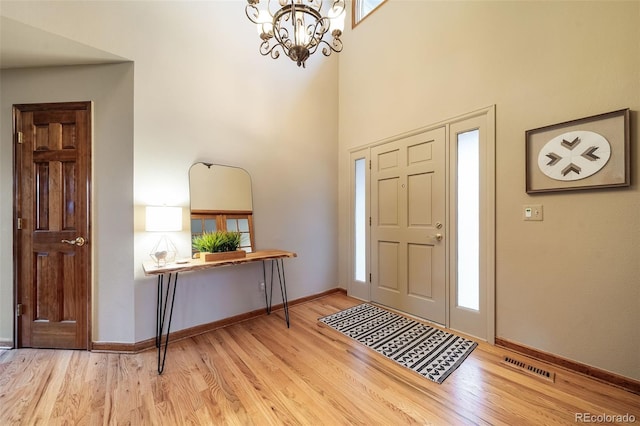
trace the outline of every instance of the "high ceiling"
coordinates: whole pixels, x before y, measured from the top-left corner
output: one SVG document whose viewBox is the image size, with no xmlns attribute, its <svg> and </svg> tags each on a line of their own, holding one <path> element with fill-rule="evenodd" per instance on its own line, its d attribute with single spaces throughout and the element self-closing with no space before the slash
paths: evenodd
<svg viewBox="0 0 640 426">
<path fill-rule="evenodd" d="M 5 17 L 0 17 L 0 69 L 36 67 L 97 64 L 125 62 L 127 59 L 42 30 Z"/>
</svg>

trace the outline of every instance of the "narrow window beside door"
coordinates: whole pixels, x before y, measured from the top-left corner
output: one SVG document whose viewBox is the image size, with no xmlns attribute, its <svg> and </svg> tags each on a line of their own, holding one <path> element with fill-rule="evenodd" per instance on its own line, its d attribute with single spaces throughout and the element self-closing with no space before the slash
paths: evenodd
<svg viewBox="0 0 640 426">
<path fill-rule="evenodd" d="M 480 175 L 479 170 L 479 131 L 478 129 L 458 134 L 457 139 L 457 242 L 457 305 L 468 309 L 479 310 L 479 219 L 480 215 L 479 196 L 480 191 L 479 184 Z"/>
<path fill-rule="evenodd" d="M 365 205 L 366 197 L 365 172 L 365 158 L 355 159 L 355 184 L 354 193 L 355 197 L 354 220 L 355 239 L 354 250 L 355 267 L 354 276 L 355 280 L 360 281 L 366 281 L 366 209 Z"/>
</svg>

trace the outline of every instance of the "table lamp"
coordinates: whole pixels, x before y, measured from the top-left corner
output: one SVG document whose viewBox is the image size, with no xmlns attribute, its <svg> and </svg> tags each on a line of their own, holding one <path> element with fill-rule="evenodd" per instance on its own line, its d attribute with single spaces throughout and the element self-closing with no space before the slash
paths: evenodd
<svg viewBox="0 0 640 426">
<path fill-rule="evenodd" d="M 154 206 L 146 206 L 146 215 L 145 230 L 151 232 L 177 232 L 182 230 L 182 207 Z M 151 250 L 150 255 L 158 267 L 166 265 L 175 261 L 177 253 L 177 249 L 169 237 L 163 234 Z"/>
</svg>

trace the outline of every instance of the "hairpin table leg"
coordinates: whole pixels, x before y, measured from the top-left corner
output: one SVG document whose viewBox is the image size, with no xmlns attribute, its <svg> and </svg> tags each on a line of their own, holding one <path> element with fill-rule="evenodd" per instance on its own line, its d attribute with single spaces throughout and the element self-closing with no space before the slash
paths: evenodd
<svg viewBox="0 0 640 426">
<path fill-rule="evenodd" d="M 279 281 L 285 316 L 285 320 L 288 328 L 290 327 L 289 310 L 284 269 L 283 259 L 269 259 L 271 262 L 271 273 L 269 283 L 269 289 L 265 288 L 265 297 L 267 314 L 270 314 L 272 309 L 274 275 L 274 265 L 277 270 L 277 275 Z M 263 277 L 265 281 L 265 287 L 266 285 L 266 261 L 262 260 L 263 268 Z"/>
<path fill-rule="evenodd" d="M 284 309 L 287 326 L 289 329 L 290 325 L 289 310 L 287 293 L 285 275 L 283 259 L 275 259 L 276 266 L 278 271 L 278 278 L 279 280 Z"/>
<path fill-rule="evenodd" d="M 176 272 L 173 280 L 173 287 L 171 299 L 171 304 L 169 308 L 169 317 L 167 325 L 165 342 L 163 351 L 162 339 L 167 311 L 169 295 L 171 291 L 172 283 L 172 274 L 168 273 L 166 292 L 163 296 L 164 278 L 163 274 L 158 275 L 157 290 L 156 332 L 157 364 L 158 374 L 163 374 L 169 341 L 171 323 L 178 277 Z"/>
<path fill-rule="evenodd" d="M 263 272 L 263 281 L 265 284 L 265 301 L 267 314 L 268 316 L 271 312 L 272 289 L 272 285 L 270 286 L 271 296 L 270 295 L 266 285 L 267 282 L 266 277 L 266 267 L 264 259 L 262 262 Z M 273 279 L 273 274 L 271 277 L 271 282 Z"/>
</svg>

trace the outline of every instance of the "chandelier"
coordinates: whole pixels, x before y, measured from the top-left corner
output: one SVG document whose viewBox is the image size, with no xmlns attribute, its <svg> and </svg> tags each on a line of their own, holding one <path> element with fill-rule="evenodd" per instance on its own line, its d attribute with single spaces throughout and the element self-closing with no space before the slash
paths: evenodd
<svg viewBox="0 0 640 426">
<path fill-rule="evenodd" d="M 266 6 L 262 10 L 259 6 L 260 0 L 247 0 L 246 13 L 250 21 L 257 25 L 257 29 L 261 39 L 260 52 L 264 56 L 268 55 L 275 59 L 279 57 L 281 51 L 300 66 L 305 67 L 305 61 L 323 44 L 321 51 L 327 57 L 333 52 L 341 52 L 343 45 L 340 39 L 344 27 L 345 9 L 345 0 L 329 0 L 326 4 L 324 0 L 266 0 Z M 280 7 L 272 13 L 271 3 L 277 3 Z M 323 39 L 326 33 L 330 34 L 332 38 L 331 43 Z"/>
</svg>

